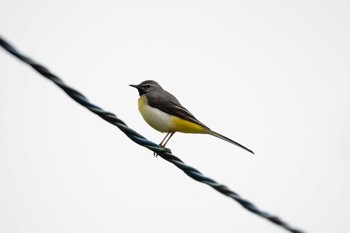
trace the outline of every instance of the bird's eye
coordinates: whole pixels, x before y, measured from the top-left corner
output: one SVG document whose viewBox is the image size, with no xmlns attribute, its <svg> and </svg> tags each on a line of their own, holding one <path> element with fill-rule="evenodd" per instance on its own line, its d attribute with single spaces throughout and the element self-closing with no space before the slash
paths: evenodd
<svg viewBox="0 0 350 233">
<path fill-rule="evenodd" d="M 147 89 L 148 89 L 152 86 L 150 84 L 146 84 L 145 87 Z"/>
</svg>

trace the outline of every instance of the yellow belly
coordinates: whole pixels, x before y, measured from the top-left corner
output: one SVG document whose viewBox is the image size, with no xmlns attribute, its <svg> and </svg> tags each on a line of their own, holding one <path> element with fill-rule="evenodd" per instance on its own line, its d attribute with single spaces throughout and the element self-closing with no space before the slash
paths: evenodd
<svg viewBox="0 0 350 233">
<path fill-rule="evenodd" d="M 202 126 L 195 123 L 184 120 L 178 117 L 173 116 L 169 114 L 152 107 L 147 104 L 147 99 L 144 95 L 139 98 L 138 103 L 138 108 L 141 114 L 144 119 L 150 126 L 158 131 L 163 132 L 172 132 L 195 133 L 206 133 L 207 129 Z"/>
</svg>

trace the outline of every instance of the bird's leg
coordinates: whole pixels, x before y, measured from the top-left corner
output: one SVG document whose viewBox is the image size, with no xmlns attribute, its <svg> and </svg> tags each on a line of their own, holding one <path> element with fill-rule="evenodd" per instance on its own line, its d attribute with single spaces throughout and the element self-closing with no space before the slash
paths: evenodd
<svg viewBox="0 0 350 233">
<path fill-rule="evenodd" d="M 160 143 L 159 146 L 164 147 L 163 144 L 168 136 L 169 136 L 171 132 L 168 132 L 164 138 Z"/>
<path fill-rule="evenodd" d="M 165 146 L 170 139 L 174 134 L 176 132 L 168 132 L 165 137 L 160 144 L 161 147 L 165 147 Z"/>
<path fill-rule="evenodd" d="M 159 146 L 164 148 L 167 143 L 172 136 L 175 132 L 168 132 L 164 138 L 160 143 Z M 154 152 L 154 156 L 156 157 L 158 156 L 157 153 Z"/>
</svg>

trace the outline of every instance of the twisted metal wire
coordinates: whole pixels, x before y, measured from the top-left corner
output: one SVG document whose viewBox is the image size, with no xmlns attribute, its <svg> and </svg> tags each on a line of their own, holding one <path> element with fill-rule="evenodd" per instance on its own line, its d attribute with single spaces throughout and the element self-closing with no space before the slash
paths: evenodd
<svg viewBox="0 0 350 233">
<path fill-rule="evenodd" d="M 196 169 L 186 164 L 180 159 L 171 153 L 170 149 L 161 147 L 157 144 L 148 140 L 144 137 L 129 127 L 113 113 L 106 111 L 90 102 L 84 95 L 66 84 L 59 77 L 52 73 L 46 68 L 43 65 L 39 64 L 30 58 L 18 52 L 13 46 L 0 37 L 0 45 L 7 51 L 25 63 L 29 65 L 39 73 L 53 82 L 63 90 L 64 92 L 81 105 L 108 122 L 116 126 L 127 136 L 133 141 L 138 144 L 151 150 L 165 160 L 173 164 L 184 172 L 188 176 L 197 181 L 208 185 L 222 194 L 235 200 L 246 209 L 255 214 L 270 221 L 275 224 L 278 225 L 292 233 L 302 233 L 303 231 L 296 229 L 285 222 L 278 217 L 268 213 L 259 209 L 251 202 L 243 198 L 238 194 L 227 187 L 204 175 Z"/>
</svg>

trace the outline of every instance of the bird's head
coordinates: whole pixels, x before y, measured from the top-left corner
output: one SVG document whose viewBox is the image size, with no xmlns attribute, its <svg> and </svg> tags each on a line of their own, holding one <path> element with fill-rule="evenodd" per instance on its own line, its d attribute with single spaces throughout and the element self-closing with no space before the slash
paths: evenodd
<svg viewBox="0 0 350 233">
<path fill-rule="evenodd" d="M 137 85 L 134 85 L 130 84 L 130 86 L 136 88 L 138 91 L 140 96 L 149 92 L 155 91 L 163 88 L 156 82 L 152 80 L 146 80 Z"/>
</svg>

